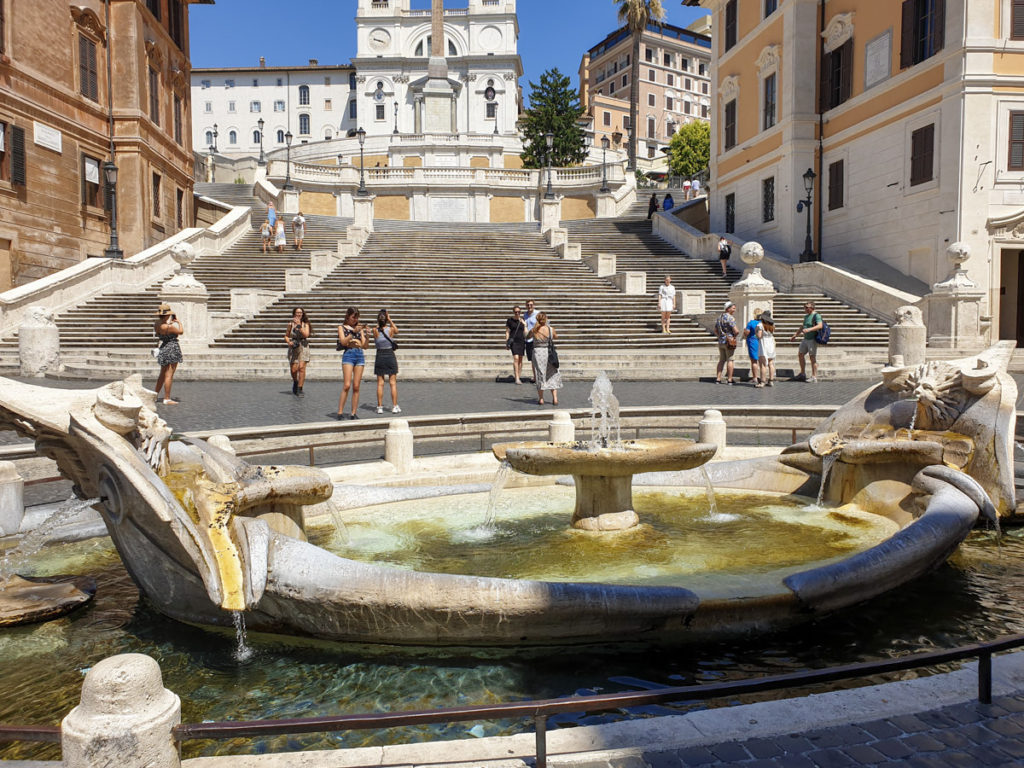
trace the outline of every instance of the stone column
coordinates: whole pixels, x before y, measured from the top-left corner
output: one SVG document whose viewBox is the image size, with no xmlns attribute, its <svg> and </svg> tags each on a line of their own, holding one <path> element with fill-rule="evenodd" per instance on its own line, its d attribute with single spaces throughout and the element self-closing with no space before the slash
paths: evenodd
<svg viewBox="0 0 1024 768">
<path fill-rule="evenodd" d="M 28 377 L 43 377 L 48 373 L 56 373 L 60 368 L 60 346 L 59 329 L 54 321 L 52 312 L 44 306 L 34 306 L 29 308 L 29 318 L 19 326 L 19 354 L 21 375 Z"/>
<path fill-rule="evenodd" d="M 371 194 L 362 196 L 354 194 L 353 201 L 354 217 L 353 226 L 361 228 L 368 232 L 373 232 L 373 208 L 375 196 Z"/>
<path fill-rule="evenodd" d="M 902 306 L 896 310 L 897 322 L 889 329 L 889 366 L 897 366 L 897 360 L 902 360 L 902 364 L 897 367 L 922 365 L 925 361 L 926 337 L 927 330 L 922 320 L 922 312 L 917 306 Z"/>
<path fill-rule="evenodd" d="M 605 193 L 598 192 L 595 196 L 596 202 L 596 218 L 612 218 L 616 216 L 614 196 L 611 192 Z"/>
<path fill-rule="evenodd" d="M 409 472 L 412 468 L 414 456 L 414 438 L 407 420 L 401 419 L 394 419 L 389 422 L 387 431 L 385 435 L 385 461 L 392 464 L 398 473 L 403 474 Z"/>
<path fill-rule="evenodd" d="M 121 654 L 102 660 L 87 673 L 82 690 L 81 702 L 62 720 L 61 737 L 63 765 L 78 768 L 180 768 L 181 763 L 176 744 L 172 737 L 172 728 L 180 723 L 180 697 L 163 687 L 160 667 L 151 657 L 140 654 Z"/>
<path fill-rule="evenodd" d="M 544 235 L 550 230 L 559 228 L 561 212 L 561 200 L 558 196 L 554 199 L 546 199 L 542 198 L 540 201 L 541 213 L 541 234 Z"/>
<path fill-rule="evenodd" d="M 179 265 L 179 271 L 162 285 L 160 293 L 160 301 L 170 304 L 174 313 L 182 323 L 184 331 L 178 342 L 184 350 L 196 350 L 206 348 L 212 340 L 208 307 L 209 294 L 204 285 L 198 281 L 187 267 L 195 257 L 194 249 L 187 243 L 177 243 L 171 250 L 173 258 Z"/>
<path fill-rule="evenodd" d="M 702 420 L 698 423 L 698 443 L 709 443 L 717 445 L 718 449 L 715 455 L 720 455 L 726 447 L 726 440 L 727 428 L 720 410 L 709 409 L 704 412 Z"/>
<path fill-rule="evenodd" d="M 18 473 L 14 462 L 0 461 L 0 535 L 9 535 L 19 532 L 24 515 L 24 481 Z"/>
<path fill-rule="evenodd" d="M 773 306 L 773 298 L 776 293 L 773 283 L 763 276 L 758 265 L 764 257 L 764 250 L 759 243 L 751 241 L 744 244 L 741 249 L 741 259 L 747 266 L 743 277 L 730 287 L 729 299 L 737 305 L 736 318 L 741 329 L 752 319 L 758 311 L 770 310 Z"/>
<path fill-rule="evenodd" d="M 932 285 L 932 292 L 924 296 L 924 312 L 929 344 L 934 347 L 975 349 L 984 347 L 987 343 L 981 327 L 982 305 L 985 295 L 969 277 L 963 266 L 971 254 L 967 243 L 957 242 L 948 247 L 946 253 L 952 264 L 950 276 L 946 280 Z"/>
<path fill-rule="evenodd" d="M 552 415 L 552 420 L 549 424 L 549 441 L 553 443 L 566 443 L 573 442 L 575 438 L 575 430 L 569 411 L 555 411 Z"/>
</svg>

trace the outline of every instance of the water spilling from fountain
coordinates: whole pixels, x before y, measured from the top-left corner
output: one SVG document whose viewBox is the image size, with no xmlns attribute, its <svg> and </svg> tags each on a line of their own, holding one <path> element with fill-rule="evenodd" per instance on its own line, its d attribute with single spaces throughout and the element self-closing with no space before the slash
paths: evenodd
<svg viewBox="0 0 1024 768">
<path fill-rule="evenodd" d="M 239 611 L 233 611 L 232 616 L 235 629 L 236 639 L 236 646 L 233 656 L 236 661 L 240 663 L 244 663 L 250 661 L 254 655 L 254 651 L 248 643 L 247 633 L 245 625 L 244 614 Z"/>
<path fill-rule="evenodd" d="M 513 472 L 512 466 L 506 461 L 502 460 L 492 482 L 491 490 L 488 495 L 487 506 L 486 512 L 483 524 L 484 529 L 490 531 L 494 529 L 497 513 L 497 508 L 499 497 L 507 484 Z"/>
<path fill-rule="evenodd" d="M 73 496 L 63 502 L 39 525 L 27 533 L 16 546 L 4 552 L 0 559 L 0 592 L 5 589 L 12 576 L 16 573 L 41 549 L 60 526 L 76 517 L 82 512 L 98 503 L 101 499 L 95 498 L 82 500 Z"/>
<path fill-rule="evenodd" d="M 614 396 L 611 382 L 606 373 L 602 370 L 596 377 L 588 399 L 592 404 L 591 417 L 591 439 L 589 445 L 592 450 L 619 446 L 621 442 L 619 411 L 619 400 Z"/>
</svg>

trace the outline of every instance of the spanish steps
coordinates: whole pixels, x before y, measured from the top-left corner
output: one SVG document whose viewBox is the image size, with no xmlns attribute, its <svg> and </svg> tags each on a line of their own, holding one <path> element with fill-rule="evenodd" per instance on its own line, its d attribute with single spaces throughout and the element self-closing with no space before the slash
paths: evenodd
<svg viewBox="0 0 1024 768">
<path fill-rule="evenodd" d="M 693 318 L 675 315 L 672 335 L 661 334 L 656 292 L 664 274 L 671 274 L 677 289 L 706 289 L 708 311 L 718 310 L 738 272 L 734 269 L 723 279 L 718 263 L 691 259 L 652 234 L 644 205 L 638 203 L 622 219 L 564 222 L 571 242 L 581 242 L 584 255 L 600 250 L 617 254 L 619 269 L 647 271 L 647 295 L 625 295 L 582 263 L 560 259 L 540 234 L 536 224 L 437 224 L 378 220 L 360 253 L 343 261 L 311 290 L 284 294 L 285 269 L 308 268 L 312 250 L 335 251 L 352 220 L 308 214 L 303 251 L 293 251 L 290 227 L 286 252 L 262 254 L 258 228 L 267 208 L 253 197 L 250 187 L 231 184 L 196 184 L 196 193 L 233 205 L 250 205 L 252 229 L 222 253 L 200 255 L 190 269 L 209 291 L 211 311 L 228 311 L 231 288 L 258 288 L 283 294 L 265 309 L 217 338 L 193 373 L 184 365 L 178 375 L 229 379 L 267 374 L 267 367 L 283 368 L 283 333 L 294 306 L 304 306 L 314 323 L 313 359 L 334 360 L 335 327 L 342 322 L 346 306 L 359 307 L 364 323 L 373 324 L 378 309 L 387 307 L 398 326 L 404 376 L 435 377 L 439 361 L 445 361 L 456 377 L 475 378 L 491 376 L 507 367 L 503 327 L 513 305 L 531 298 L 548 314 L 572 368 L 583 376 L 603 367 L 626 376 L 672 377 L 716 354 L 712 336 Z M 129 292 L 100 294 L 57 316 L 67 375 L 109 375 L 153 364 L 144 358 L 153 344 L 152 321 L 161 285 L 155 284 Z M 844 346 L 886 346 L 886 325 L 836 301 L 820 296 L 778 295 L 775 303 L 780 338 L 800 323 L 804 298 L 813 298 L 836 329 L 832 338 Z M 8 365 L 17 340 L 8 337 L 0 345 Z M 788 352 L 780 344 L 780 364 Z"/>
</svg>

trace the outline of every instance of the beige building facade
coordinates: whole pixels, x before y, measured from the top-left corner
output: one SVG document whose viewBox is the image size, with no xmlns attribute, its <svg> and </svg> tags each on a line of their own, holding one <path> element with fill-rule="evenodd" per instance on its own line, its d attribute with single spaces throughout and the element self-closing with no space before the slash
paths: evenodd
<svg viewBox="0 0 1024 768">
<path fill-rule="evenodd" d="M 93 256 L 102 256 L 110 241 L 110 216 L 102 165 L 112 159 L 119 170 L 117 188 L 119 246 L 128 257 L 191 225 L 193 173 L 188 42 L 188 0 L 77 0 L 0 0 L 0 290 L 29 282 Z M 108 76 L 108 52 L 113 83 Z"/>
<path fill-rule="evenodd" d="M 707 34 L 668 24 L 659 25 L 651 24 L 641 38 L 640 82 L 638 112 L 639 132 L 637 155 L 639 168 L 654 163 L 664 167 L 665 155 L 662 151 L 679 127 L 694 120 L 709 121 L 711 112 L 710 80 L 711 39 Z M 629 110 L 632 38 L 628 30 L 622 26 L 584 54 L 579 69 L 581 107 L 591 120 L 595 146 L 600 147 L 602 138 L 608 137 L 611 149 L 627 149 L 629 133 Z M 706 31 L 706 21 L 700 20 L 701 29 Z"/>
<path fill-rule="evenodd" d="M 989 338 L 1024 338 L 1024 5 L 1008 0 L 910 0 L 883 3 L 860 0 L 686 0 L 713 10 L 714 127 L 712 133 L 711 229 L 759 241 L 768 249 L 794 257 L 806 252 L 807 213 L 797 211 L 797 203 L 806 196 L 804 176 L 809 169 L 815 173 L 810 220 L 814 255 L 872 276 L 899 275 L 919 294 L 950 275 L 947 246 L 961 241 L 971 248 L 966 273 L 985 296 L 982 310 Z"/>
</svg>

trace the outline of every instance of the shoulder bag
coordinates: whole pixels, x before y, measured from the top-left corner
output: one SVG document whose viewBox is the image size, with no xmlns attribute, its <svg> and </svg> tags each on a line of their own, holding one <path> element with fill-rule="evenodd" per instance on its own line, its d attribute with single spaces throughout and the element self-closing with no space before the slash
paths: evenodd
<svg viewBox="0 0 1024 768">
<path fill-rule="evenodd" d="M 556 371 L 559 369 L 559 360 L 556 347 L 553 339 L 553 335 L 549 335 L 547 343 L 548 357 L 547 364 L 549 369 Z"/>
</svg>

